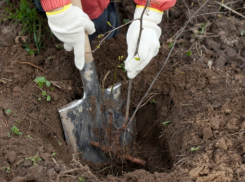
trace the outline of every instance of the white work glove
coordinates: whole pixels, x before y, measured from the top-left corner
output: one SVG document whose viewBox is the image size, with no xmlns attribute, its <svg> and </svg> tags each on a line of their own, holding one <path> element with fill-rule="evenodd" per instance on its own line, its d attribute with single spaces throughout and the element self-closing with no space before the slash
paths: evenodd
<svg viewBox="0 0 245 182">
<path fill-rule="evenodd" d="M 67 51 L 71 51 L 74 49 L 75 60 L 75 64 L 78 69 L 81 70 L 83 69 L 85 60 L 85 30 L 89 35 L 95 32 L 95 27 L 93 22 L 89 19 L 88 15 L 83 12 L 79 7 L 74 6 L 70 4 L 70 5 L 65 6 L 63 10 L 60 11 L 62 12 L 56 11 L 58 12 L 47 13 L 48 21 L 49 26 L 54 35 L 61 41 L 64 42 L 64 49 Z"/>
<path fill-rule="evenodd" d="M 154 57 L 158 54 L 160 45 L 159 40 L 161 34 L 161 30 L 159 26 L 157 24 L 161 23 L 163 13 L 154 9 L 149 8 L 151 9 L 146 9 L 145 13 L 143 17 L 143 29 L 140 42 L 138 55 L 135 55 L 135 51 L 136 49 L 140 26 L 140 22 L 139 20 L 135 20 L 129 27 L 127 34 L 127 40 L 128 48 L 127 53 L 128 51 L 128 56 L 125 62 L 125 69 L 127 70 L 127 74 L 130 79 L 132 79 L 136 77 L 139 73 L 151 60 Z M 139 18 L 140 18 L 143 11 L 143 7 L 136 7 L 136 9 L 134 15 L 134 19 Z M 135 60 L 139 58 L 141 60 Z"/>
</svg>

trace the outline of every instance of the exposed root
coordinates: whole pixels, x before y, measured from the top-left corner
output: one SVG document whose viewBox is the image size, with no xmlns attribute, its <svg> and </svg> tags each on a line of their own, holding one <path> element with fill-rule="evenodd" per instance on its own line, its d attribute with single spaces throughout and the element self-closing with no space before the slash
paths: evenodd
<svg viewBox="0 0 245 182">
<path fill-rule="evenodd" d="M 102 146 L 97 142 L 95 142 L 91 141 L 90 144 L 92 146 L 98 148 L 107 153 L 112 153 L 116 156 L 121 159 L 125 159 L 131 162 L 144 166 L 146 165 L 146 161 L 145 161 L 141 159 L 135 158 L 129 155 L 119 154 L 117 151 L 111 150 L 111 147 Z"/>
</svg>

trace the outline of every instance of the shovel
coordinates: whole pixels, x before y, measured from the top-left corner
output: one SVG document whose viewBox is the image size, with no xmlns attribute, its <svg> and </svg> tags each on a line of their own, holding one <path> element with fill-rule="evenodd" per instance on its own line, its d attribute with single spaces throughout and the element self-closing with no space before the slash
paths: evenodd
<svg viewBox="0 0 245 182">
<path fill-rule="evenodd" d="M 121 84 L 115 84 L 114 86 L 104 90 L 102 94 L 94 62 L 94 60 L 89 42 L 88 36 L 86 33 L 85 46 L 85 64 L 83 70 L 79 70 L 83 84 L 84 95 L 82 99 L 74 101 L 58 109 L 60 115 L 61 121 L 67 144 L 68 144 L 73 152 L 82 152 L 83 159 L 97 163 L 108 162 L 109 158 L 104 153 L 104 151 L 97 147 L 91 145 L 91 142 L 105 146 L 111 145 L 115 141 L 123 144 L 124 145 L 128 144 L 132 139 L 132 135 L 129 131 L 133 129 L 131 125 L 128 131 L 122 134 L 119 136 L 112 133 L 123 124 L 124 118 L 122 114 L 122 110 L 125 103 L 121 98 Z"/>
</svg>

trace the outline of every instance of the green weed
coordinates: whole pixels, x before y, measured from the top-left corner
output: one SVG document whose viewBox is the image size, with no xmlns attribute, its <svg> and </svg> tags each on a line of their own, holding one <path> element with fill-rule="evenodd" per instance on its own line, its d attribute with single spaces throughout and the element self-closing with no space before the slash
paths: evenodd
<svg viewBox="0 0 245 182">
<path fill-rule="evenodd" d="M 161 123 L 164 125 L 167 125 L 172 122 L 170 121 L 166 121 Z"/>
<path fill-rule="evenodd" d="M 31 156 L 27 158 L 24 159 L 27 160 L 31 160 L 32 161 L 34 166 L 38 165 L 40 161 L 41 163 L 42 159 L 43 158 L 41 158 L 37 155 L 33 156 Z"/>
<path fill-rule="evenodd" d="M 79 181 L 84 182 L 86 182 L 86 179 L 83 177 L 79 177 Z"/>
<path fill-rule="evenodd" d="M 3 166 L 3 169 L 7 175 L 8 174 L 10 173 L 10 167 Z"/>
<path fill-rule="evenodd" d="M 11 133 L 17 135 L 22 135 L 22 131 L 21 133 L 18 128 L 15 126 L 14 125 L 11 129 Z"/>
<path fill-rule="evenodd" d="M 12 112 L 11 109 L 6 109 L 5 112 L 6 114 L 10 114 Z"/>
<path fill-rule="evenodd" d="M 29 134 L 24 137 L 28 138 L 33 139 L 33 136 L 32 138 L 30 134 Z"/>
<path fill-rule="evenodd" d="M 35 82 L 39 85 L 38 86 L 42 92 L 41 95 L 42 93 L 42 97 L 46 98 L 47 101 L 51 101 L 51 96 L 46 93 L 46 91 L 42 90 L 42 89 L 45 83 L 47 87 L 50 87 L 51 84 L 45 77 L 41 76 L 43 77 L 38 77 L 33 81 Z M 40 102 L 41 98 L 41 97 L 39 97 L 38 99 Z M 53 90 L 51 87 L 51 91 Z"/>
<path fill-rule="evenodd" d="M 191 149 L 191 152 L 195 152 L 199 150 L 200 148 L 200 146 L 196 147 L 191 147 L 190 151 Z"/>
<path fill-rule="evenodd" d="M 186 53 L 187 56 L 192 56 L 192 51 L 190 50 L 189 49 Z"/>
<path fill-rule="evenodd" d="M 5 20 L 12 20 L 21 24 L 22 28 L 21 35 L 25 34 L 29 34 L 29 36 L 33 36 L 33 39 L 35 43 L 37 50 L 37 54 L 39 54 L 42 43 L 41 38 L 42 32 L 42 28 L 43 24 L 41 19 L 38 15 L 37 10 L 33 3 L 33 1 L 29 0 L 20 0 L 20 4 L 19 8 L 14 8 L 13 4 L 8 1 L 6 3 L 10 6 L 5 9 L 5 10 L 7 14 L 4 19 Z M 35 53 L 34 52 L 34 51 L 30 49 L 29 52 L 27 47 L 25 49 L 31 54 Z"/>
</svg>

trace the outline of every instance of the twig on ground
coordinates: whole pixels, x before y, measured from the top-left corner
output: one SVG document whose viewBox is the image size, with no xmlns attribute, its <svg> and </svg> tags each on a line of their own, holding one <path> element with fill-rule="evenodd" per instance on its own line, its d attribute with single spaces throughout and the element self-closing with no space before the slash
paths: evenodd
<svg viewBox="0 0 245 182">
<path fill-rule="evenodd" d="M 56 180 L 56 182 L 59 182 L 60 177 L 61 177 L 67 174 L 73 172 L 80 171 L 83 169 L 81 168 L 74 168 L 76 169 L 67 170 L 63 172 L 60 173 L 62 174 L 58 174 Z"/>
<path fill-rule="evenodd" d="M 50 81 L 50 83 L 60 89 L 62 88 L 57 84 L 59 82 L 54 81 Z"/>
<path fill-rule="evenodd" d="M 32 66 L 43 71 L 44 72 L 45 72 L 43 68 L 40 67 L 33 64 L 34 63 L 26 62 L 18 62 L 21 64 L 27 64 Z"/>
<path fill-rule="evenodd" d="M 0 82 L 4 83 L 5 85 L 6 83 L 6 81 L 5 81 L 1 79 L 0 78 Z"/>
<path fill-rule="evenodd" d="M 218 2 L 215 1 L 216 4 L 218 4 L 223 7 L 238 15 L 244 18 L 245 20 L 245 16 L 232 9 L 224 4 L 222 4 Z"/>
</svg>

